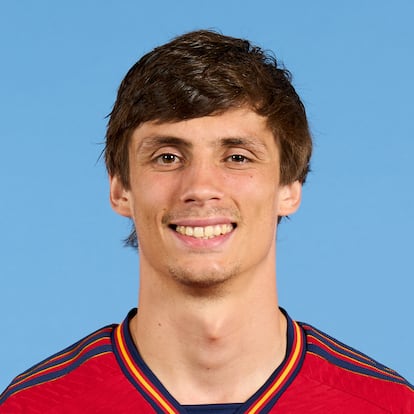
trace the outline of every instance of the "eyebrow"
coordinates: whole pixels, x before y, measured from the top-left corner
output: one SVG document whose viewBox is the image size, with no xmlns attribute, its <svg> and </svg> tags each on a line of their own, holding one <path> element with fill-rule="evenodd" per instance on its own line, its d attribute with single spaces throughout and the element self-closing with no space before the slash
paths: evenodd
<svg viewBox="0 0 414 414">
<path fill-rule="evenodd" d="M 221 146 L 225 147 L 244 146 L 251 148 L 262 149 L 262 150 L 266 148 L 266 145 L 258 140 L 245 137 L 231 137 L 227 138 L 224 138 L 220 139 L 220 142 Z"/>
<path fill-rule="evenodd" d="M 149 136 L 144 138 L 139 145 L 137 149 L 138 152 L 144 149 L 150 149 L 162 146 L 178 146 L 187 148 L 191 148 L 193 146 L 192 143 L 181 138 L 172 136 L 155 135 L 153 136 Z"/>
</svg>

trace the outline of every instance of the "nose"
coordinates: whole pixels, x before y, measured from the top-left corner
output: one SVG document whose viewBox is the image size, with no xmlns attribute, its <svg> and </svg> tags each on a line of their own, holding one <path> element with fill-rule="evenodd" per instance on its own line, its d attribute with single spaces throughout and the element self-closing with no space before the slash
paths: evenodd
<svg viewBox="0 0 414 414">
<path fill-rule="evenodd" d="M 180 198 L 182 202 L 202 205 L 208 202 L 222 200 L 224 192 L 222 172 L 220 166 L 215 165 L 207 162 L 200 162 L 193 162 L 182 171 L 181 190 L 181 194 Z"/>
</svg>

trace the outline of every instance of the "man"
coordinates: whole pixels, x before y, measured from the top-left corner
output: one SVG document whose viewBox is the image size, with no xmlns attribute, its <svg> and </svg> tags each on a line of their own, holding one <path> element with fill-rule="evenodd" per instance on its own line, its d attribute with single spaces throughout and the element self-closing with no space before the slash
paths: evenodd
<svg viewBox="0 0 414 414">
<path fill-rule="evenodd" d="M 281 218 L 294 213 L 300 205 L 302 187 L 308 171 L 312 145 L 304 108 L 291 83 L 289 73 L 278 66 L 276 60 L 248 42 L 207 31 L 199 31 L 186 34 L 150 52 L 132 67 L 121 84 L 108 126 L 105 157 L 110 179 L 110 200 L 115 212 L 132 219 L 135 227 L 127 242 L 138 247 L 140 258 L 139 311 L 132 310 L 123 323 L 103 328 L 17 377 L 0 398 L 0 413 L 151 412 L 164 413 L 407 413 L 414 411 L 413 388 L 398 374 L 307 324 L 294 322 L 278 305 L 275 268 L 276 227 Z"/>
</svg>

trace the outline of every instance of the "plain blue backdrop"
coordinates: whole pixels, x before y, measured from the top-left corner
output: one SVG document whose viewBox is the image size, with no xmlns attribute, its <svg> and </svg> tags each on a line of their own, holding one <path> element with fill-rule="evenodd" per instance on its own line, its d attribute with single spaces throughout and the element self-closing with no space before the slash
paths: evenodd
<svg viewBox="0 0 414 414">
<path fill-rule="evenodd" d="M 397 370 L 414 382 L 413 340 L 414 282 L 413 262 L 414 204 L 413 178 L 414 128 L 413 98 L 414 94 L 414 6 L 410 0 L 333 2 L 325 1 L 234 0 L 187 1 L 109 1 L 74 0 L 70 2 L 9 0 L 0 4 L 0 118 L 0 169 L 1 185 L 0 222 L 0 307 L 1 323 L 0 346 L 0 389 L 4 388 L 11 378 L 38 361 L 68 345 L 102 325 L 121 321 L 129 309 L 137 305 L 138 277 L 138 255 L 120 242 L 129 232 L 129 223 L 110 210 L 106 173 L 100 156 L 106 123 L 119 83 L 130 66 L 144 53 L 186 31 L 208 27 L 232 36 L 245 37 L 275 54 L 293 74 L 295 86 L 306 106 L 315 142 L 315 152 L 301 210 L 280 226 L 278 238 L 278 281 L 281 305 L 295 318 L 312 324 Z"/>
</svg>

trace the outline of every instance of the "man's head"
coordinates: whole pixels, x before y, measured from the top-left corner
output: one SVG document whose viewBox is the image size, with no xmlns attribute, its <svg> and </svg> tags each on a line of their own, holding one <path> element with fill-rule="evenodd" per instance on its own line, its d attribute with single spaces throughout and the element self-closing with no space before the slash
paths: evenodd
<svg viewBox="0 0 414 414">
<path fill-rule="evenodd" d="M 288 71 L 279 67 L 275 58 L 246 40 L 229 37 L 210 31 L 195 31 L 183 35 L 143 56 L 129 71 L 120 86 L 115 104 L 109 120 L 106 138 L 105 160 L 109 174 L 119 176 L 125 187 L 129 186 L 128 146 L 132 132 L 141 124 L 148 121 L 166 122 L 197 118 L 208 115 L 221 113 L 229 109 L 247 106 L 268 119 L 268 126 L 273 132 L 280 151 L 281 167 L 281 184 L 287 184 L 297 180 L 303 183 L 308 173 L 312 144 L 304 107 L 290 82 L 291 78 Z"/>
<path fill-rule="evenodd" d="M 220 114 L 232 109 L 247 108 L 266 118 L 268 127 L 272 132 L 280 154 L 280 184 L 288 184 L 298 181 L 303 184 L 307 176 L 312 148 L 312 143 L 304 107 L 299 97 L 292 86 L 290 73 L 278 64 L 272 55 L 253 45 L 249 41 L 226 36 L 210 31 L 202 30 L 185 34 L 155 49 L 141 58 L 129 71 L 122 82 L 109 120 L 106 137 L 105 160 L 110 177 L 117 176 L 126 189 L 130 187 L 130 175 L 128 149 L 133 131 L 145 122 L 169 123 Z M 135 229 L 125 242 L 130 245 L 136 245 Z"/>
</svg>

